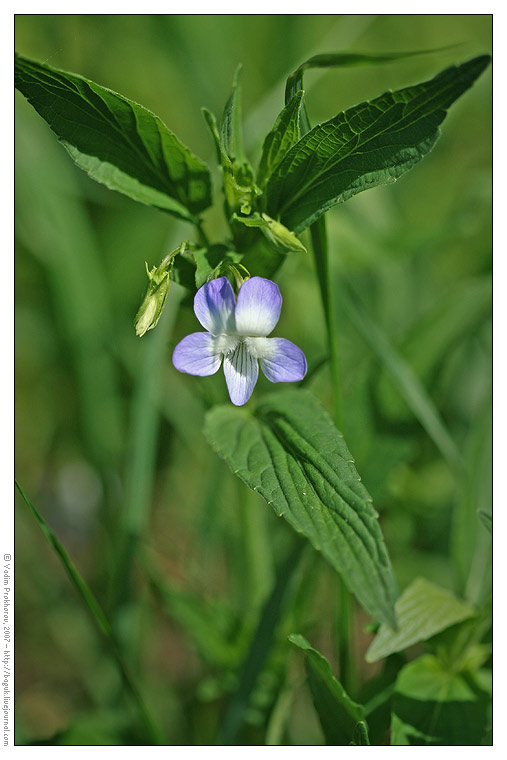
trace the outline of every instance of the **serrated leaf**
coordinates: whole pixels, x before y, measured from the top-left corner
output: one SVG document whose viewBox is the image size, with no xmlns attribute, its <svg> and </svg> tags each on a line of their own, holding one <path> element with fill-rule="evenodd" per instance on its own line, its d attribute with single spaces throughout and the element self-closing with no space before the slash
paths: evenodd
<svg viewBox="0 0 507 760">
<path fill-rule="evenodd" d="M 323 408 L 309 392 L 300 389 L 280 391 L 265 397 L 252 416 L 247 410 L 226 405 L 213 408 L 206 416 L 204 432 L 211 445 L 235 473 L 252 489 L 258 492 L 298 533 L 302 533 L 342 576 L 345 582 L 368 612 L 383 622 L 395 626 L 393 607 L 396 592 L 391 566 L 371 498 L 362 483 L 354 466 L 354 461 L 342 437 Z"/>
<path fill-rule="evenodd" d="M 335 678 L 329 662 L 322 654 L 312 647 L 301 634 L 292 634 L 288 637 L 290 642 L 305 652 L 306 658 L 306 669 L 308 680 L 314 703 L 328 745 L 343 746 L 351 743 L 357 735 L 356 730 L 359 722 L 364 722 L 365 713 L 364 707 L 351 699 L 339 681 Z"/>
<path fill-rule="evenodd" d="M 461 65 L 448 68 L 429 81 L 393 92 L 387 92 L 371 101 L 367 101 L 344 112 L 310 130 L 286 155 L 270 178 L 267 187 L 267 213 L 298 233 L 317 219 L 333 205 L 345 201 L 360 191 L 382 184 L 393 182 L 409 170 L 431 151 L 439 136 L 438 128 L 451 104 L 470 87 L 490 61 L 490 56 L 481 56 Z"/>
<path fill-rule="evenodd" d="M 263 146 L 261 158 L 257 174 L 257 184 L 262 188 L 289 149 L 299 141 L 299 117 L 304 94 L 301 88 L 294 96 L 278 116 L 272 129 L 265 139 Z"/>
<path fill-rule="evenodd" d="M 398 623 L 398 631 L 393 631 L 383 624 L 367 652 L 365 658 L 369 662 L 374 662 L 391 654 L 401 651 L 414 644 L 428 639 L 443 630 L 476 614 L 474 609 L 460 600 L 452 593 L 422 578 L 418 578 L 411 583 L 400 596 L 395 605 L 396 616 Z"/>
<path fill-rule="evenodd" d="M 391 744 L 396 745 L 454 745 L 467 746 L 480 744 L 487 730 L 490 698 L 483 685 L 488 671 L 480 671 L 476 674 L 455 672 L 452 668 L 447 669 L 441 661 L 432 655 L 425 655 L 403 667 L 398 676 L 393 701 L 391 733 Z"/>
<path fill-rule="evenodd" d="M 15 84 L 55 133 L 79 167 L 85 170 L 95 180 L 140 202 L 155 206 L 192 222 L 194 215 L 211 205 L 211 179 L 207 166 L 199 159 L 149 110 L 123 96 L 84 78 L 16 55 L 15 62 Z"/>
</svg>

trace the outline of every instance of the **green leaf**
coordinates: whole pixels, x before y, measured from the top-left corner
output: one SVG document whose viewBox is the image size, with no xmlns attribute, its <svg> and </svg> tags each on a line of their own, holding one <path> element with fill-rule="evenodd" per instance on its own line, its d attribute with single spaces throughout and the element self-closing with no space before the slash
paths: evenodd
<svg viewBox="0 0 507 760">
<path fill-rule="evenodd" d="M 317 54 L 301 64 L 287 79 L 285 98 L 287 104 L 294 94 L 303 88 L 303 73 L 309 68 L 337 68 L 370 65 L 386 64 L 412 57 L 440 52 L 456 46 L 452 45 L 446 47 L 428 50 L 391 53 L 370 53 L 366 54 L 346 52 Z"/>
<path fill-rule="evenodd" d="M 490 697 L 484 683 L 487 679 L 488 671 L 479 671 L 476 675 L 469 672 L 456 672 L 451 668 L 447 668 L 439 659 L 432 655 L 425 655 L 403 667 L 397 679 L 393 705 L 391 733 L 391 744 L 396 745 L 480 745 L 487 730 Z"/>
<path fill-rule="evenodd" d="M 299 117 L 304 93 L 302 89 L 293 96 L 288 104 L 279 114 L 271 131 L 266 137 L 263 145 L 262 154 L 257 174 L 257 183 L 262 189 L 269 177 L 275 170 L 289 149 L 299 141 Z"/>
<path fill-rule="evenodd" d="M 213 408 L 206 416 L 204 432 L 212 447 L 227 463 L 232 471 L 252 489 L 258 492 L 298 533 L 302 533 L 343 577 L 345 582 L 368 612 L 383 622 L 395 626 L 393 607 L 396 591 L 390 563 L 371 498 L 361 482 L 354 465 L 354 461 L 340 433 L 322 407 L 310 393 L 301 389 L 280 391 L 265 397 L 253 416 L 245 409 L 226 405 Z"/>
<path fill-rule="evenodd" d="M 94 179 L 140 202 L 160 208 L 186 220 L 193 221 L 194 215 L 211 205 L 211 179 L 207 166 L 199 159 L 150 111 L 120 95 L 89 80 L 16 55 L 15 62 L 15 85 L 50 126 L 76 163 Z"/>
<path fill-rule="evenodd" d="M 376 637 L 367 651 L 365 659 L 369 662 L 374 662 L 391 654 L 401 651 L 418 642 L 426 640 L 441 631 L 476 614 L 475 610 L 455 597 L 452 593 L 422 578 L 418 578 L 411 583 L 400 596 L 395 605 L 396 616 L 399 628 L 395 632 L 382 624 Z"/>
<path fill-rule="evenodd" d="M 232 160 L 224 148 L 223 139 L 219 132 L 216 118 L 210 110 L 204 107 L 202 111 L 214 141 L 217 154 L 217 160 L 223 172 L 223 184 L 226 203 L 226 213 L 228 217 L 235 211 L 241 211 L 245 213 L 251 213 L 253 201 L 259 191 L 253 186 L 253 178 L 246 165 L 240 165 L 236 160 Z"/>
<path fill-rule="evenodd" d="M 334 676 L 329 662 L 322 654 L 312 647 L 304 637 L 299 634 L 292 634 L 288 637 L 290 642 L 304 651 L 306 656 L 306 669 L 308 680 L 314 703 L 328 745 L 343 746 L 352 743 L 356 744 L 355 737 L 358 738 L 357 727 L 359 722 L 364 723 L 365 712 L 363 706 L 353 701 L 346 692 L 342 685 Z M 363 738 L 365 734 L 359 728 L 359 732 Z M 361 741 L 360 743 L 370 743 Z"/>
<path fill-rule="evenodd" d="M 463 466 L 461 454 L 443 421 L 435 404 L 414 371 L 392 345 L 386 336 L 362 306 L 358 294 L 349 286 L 342 287 L 338 282 L 338 296 L 349 317 L 377 357 L 381 365 L 389 375 L 399 394 L 445 458 L 454 469 L 461 473 Z"/>
<path fill-rule="evenodd" d="M 315 127 L 290 149 L 270 178 L 267 187 L 267 212 L 274 218 L 278 218 L 289 228 L 299 232 L 309 225 L 336 203 L 343 202 L 361 191 L 381 184 L 394 182 L 431 151 L 439 136 L 438 128 L 451 104 L 470 87 L 490 61 L 490 56 L 480 56 L 457 67 L 453 66 L 445 70 L 429 81 L 393 92 L 387 92 L 377 98 L 354 107 Z"/>
</svg>

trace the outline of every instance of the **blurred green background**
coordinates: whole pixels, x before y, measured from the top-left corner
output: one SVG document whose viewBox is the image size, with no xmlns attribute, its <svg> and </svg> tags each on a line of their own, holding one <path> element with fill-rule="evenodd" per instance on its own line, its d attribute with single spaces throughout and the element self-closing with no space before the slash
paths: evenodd
<svg viewBox="0 0 507 760">
<path fill-rule="evenodd" d="M 169 358 L 179 338 L 198 328 L 176 285 L 157 329 L 138 340 L 132 324 L 146 285 L 145 260 L 151 266 L 193 233 L 187 225 L 105 189 L 78 170 L 35 110 L 16 92 L 16 473 L 20 484 L 57 533 L 110 616 L 148 705 L 172 744 L 213 744 L 279 560 L 291 542 L 290 531 L 257 496 L 247 493 L 209 449 L 200 432 L 205 408 L 226 398 L 223 374 L 203 381 L 176 373 Z M 479 604 L 488 598 L 490 573 L 488 538 L 477 519 L 477 509 L 490 510 L 491 481 L 491 69 L 451 109 L 434 152 L 398 183 L 361 194 L 327 214 L 334 280 L 348 279 L 370 317 L 427 390 L 465 463 L 459 474 L 427 434 L 383 365 L 338 301 L 337 312 L 345 405 L 343 432 L 376 505 L 401 590 L 419 574 Z M 150 108 L 200 157 L 214 166 L 214 150 L 199 107 L 221 114 L 237 63 L 243 64 L 245 138 L 252 162 L 257 163 L 261 144 L 282 106 L 286 76 L 312 54 L 331 51 L 396 52 L 461 45 L 453 49 L 382 66 L 308 72 L 304 81 L 313 124 L 378 93 L 428 79 L 447 66 L 492 50 L 490 15 L 325 16 L 17 15 L 15 48 L 22 54 L 83 75 Z M 128 744 L 145 741 L 114 664 L 81 603 L 22 502 L 16 501 L 16 681 L 18 743 Z M 302 632 L 336 664 L 337 578 L 313 553 L 296 579 L 270 655 L 254 688 L 240 742 L 318 744 L 324 740 L 303 683 L 300 655 L 285 642 L 288 632 Z M 278 275 L 285 302 L 278 333 L 303 347 L 311 367 L 325 352 L 325 328 L 311 256 L 291 255 Z M 356 688 L 376 670 L 362 659 L 371 637 L 363 632 L 366 616 L 356 608 L 353 634 Z M 225 234 L 218 174 L 214 169 L 216 209 L 204 215 L 207 233 L 218 242 Z M 328 407 L 331 402 L 329 371 L 324 366 L 307 385 Z M 270 385 L 259 381 L 257 395 Z"/>
</svg>

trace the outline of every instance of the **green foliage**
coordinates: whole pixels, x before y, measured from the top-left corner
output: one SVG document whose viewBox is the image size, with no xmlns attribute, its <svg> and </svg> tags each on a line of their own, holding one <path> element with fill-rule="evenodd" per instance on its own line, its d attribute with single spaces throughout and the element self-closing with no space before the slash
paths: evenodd
<svg viewBox="0 0 507 760">
<path fill-rule="evenodd" d="M 364 707 L 351 699 L 344 689 L 342 685 L 334 676 L 328 660 L 319 652 L 310 645 L 304 637 L 299 634 L 293 634 L 288 637 L 290 642 L 305 652 L 306 658 L 306 672 L 316 711 L 323 729 L 327 744 L 336 746 L 352 744 L 369 744 L 368 738 L 367 725 L 364 720 Z"/>
<path fill-rule="evenodd" d="M 369 613 L 391 626 L 395 625 L 393 606 L 395 598 L 395 585 L 389 560 L 371 498 L 361 482 L 354 465 L 354 461 L 340 433 L 316 399 L 307 391 L 285 390 L 265 397 L 253 416 L 245 410 L 224 406 L 216 407 L 207 414 L 204 432 L 212 447 L 227 463 L 231 470 L 270 504 L 278 516 L 283 516 L 296 531 L 303 534 L 342 576 L 346 584 Z"/>
<path fill-rule="evenodd" d="M 268 213 L 296 232 L 300 232 L 336 203 L 343 202 L 359 192 L 381 184 L 393 182 L 419 162 L 433 147 L 439 136 L 438 128 L 451 104 L 469 88 L 490 62 L 489 56 L 481 56 L 457 67 L 450 67 L 429 81 L 394 92 L 388 92 L 373 100 L 354 107 L 315 127 L 288 151 L 270 178 L 266 188 Z"/>
<path fill-rule="evenodd" d="M 257 173 L 257 183 L 262 189 L 270 176 L 274 173 L 280 162 L 291 147 L 299 141 L 299 119 L 304 93 L 301 88 L 294 95 L 286 106 L 279 114 L 272 129 L 265 139 L 263 146 L 261 158 Z"/>
<path fill-rule="evenodd" d="M 50 126 L 78 166 L 83 169 L 94 179 L 140 202 L 157 207 L 189 221 L 194 220 L 194 215 L 211 205 L 211 179 L 206 165 L 190 152 L 163 123 L 160 119 L 145 108 L 112 91 L 86 79 L 16 55 L 15 64 L 15 84 Z"/>
<path fill-rule="evenodd" d="M 63 546 L 52 529 L 25 494 L 19 484 L 15 481 L 16 486 L 22 498 L 42 532 L 46 540 L 57 556 L 101 633 L 105 636 L 114 657 L 117 662 L 124 680 L 138 708 L 141 720 L 144 725 L 147 735 L 154 744 L 163 744 L 165 738 L 159 727 L 155 724 L 136 685 L 131 676 L 117 640 L 110 623 L 90 588 L 79 572 Z"/>
<path fill-rule="evenodd" d="M 317 219 L 299 239 L 295 232 L 329 204 L 401 173 L 429 149 L 448 104 L 424 101 L 439 82 L 448 81 L 447 102 L 467 88 L 487 56 L 443 72 L 428 83 L 428 74 L 490 48 L 490 16 L 46 16 L 17 16 L 17 41 L 16 82 L 44 119 L 16 93 L 16 212 L 17 472 L 45 516 L 23 507 L 16 512 L 17 743 L 38 745 L 235 744 L 315 745 L 325 740 L 341 745 L 490 743 L 491 476 L 489 79 L 486 75 L 454 108 L 438 150 L 402 181 L 356 197 Z M 193 293 L 212 277 L 245 275 L 277 277 L 285 300 L 280 331 L 304 349 L 310 369 L 302 390 L 264 394 L 270 386 L 262 377 L 247 409 L 226 408 L 223 375 L 190 381 L 170 367 L 174 344 L 197 327 L 191 308 Z M 370 117 L 375 103 L 392 106 L 379 116 L 385 131 L 365 145 L 382 148 L 345 157 L 334 149 L 347 124 L 330 131 L 331 156 L 315 155 L 331 167 L 316 178 L 310 161 L 297 153 L 310 140 L 308 106 L 317 130 L 346 117 Z M 226 202 L 211 209 L 210 172 L 152 113 L 136 103 L 145 103 L 201 154 L 209 148 L 198 107 L 207 103 L 221 119 L 208 114 Z M 348 579 L 358 599 L 381 623 L 370 652 L 388 658 L 371 668 L 360 662 L 372 636 L 335 570 Z M 158 327 L 138 341 L 131 325 L 142 295 L 145 259 L 153 276 L 140 327 Z M 221 110 L 239 59 L 246 74 L 244 131 L 238 69 L 225 110 Z M 389 39 L 404 40 L 405 52 L 356 53 L 358 43 L 373 52 Z M 229 465 L 256 493 L 231 474 L 200 434 L 204 415 L 207 433 Z M 395 593 L 391 565 L 405 592 L 394 605 L 400 629 L 390 630 Z M 351 459 L 349 447 L 379 511 L 381 528 Z M 289 631 L 301 631 L 327 653 L 330 662 L 299 636 L 288 646 Z M 433 653 L 407 663 L 412 643 Z M 469 39 L 462 55 L 438 44 Z M 413 116 L 409 126 L 388 121 L 397 110 Z M 304 61 L 287 81 L 285 106 L 280 113 L 283 85 L 295 61 Z M 260 493 L 286 521 L 275 521 L 256 494 Z M 270 186 L 285 194 L 271 209 Z M 358 145 L 376 130 L 361 124 Z M 333 413 L 334 427 L 314 396 Z M 308 58 L 311 49 L 337 51 Z M 396 153 L 399 134 L 410 144 Z M 309 691 L 301 679 L 303 653 Z M 328 663 L 338 662 L 340 684 Z M 128 99 L 94 83 L 105 82 Z"/>
<path fill-rule="evenodd" d="M 397 679 L 393 705 L 392 730 L 391 744 L 396 745 L 451 745 L 472 746 L 481 744 L 487 731 L 490 696 L 487 671 L 476 674 L 465 672 L 457 672 L 433 655 L 424 655 L 403 668 Z"/>
<path fill-rule="evenodd" d="M 443 630 L 474 615 L 476 611 L 468 605 L 457 599 L 454 594 L 431 583 L 421 578 L 417 578 L 400 596 L 395 605 L 395 610 L 398 623 L 398 631 L 392 631 L 387 625 L 381 625 L 380 629 L 366 654 L 366 660 L 371 663 L 388 656 L 393 653 L 401 651 L 418 642 L 426 640 Z"/>
</svg>

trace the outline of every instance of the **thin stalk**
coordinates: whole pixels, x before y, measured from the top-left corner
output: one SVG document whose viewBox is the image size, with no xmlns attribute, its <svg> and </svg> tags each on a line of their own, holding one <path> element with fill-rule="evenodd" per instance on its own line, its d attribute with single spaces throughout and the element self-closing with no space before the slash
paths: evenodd
<svg viewBox="0 0 507 760">
<path fill-rule="evenodd" d="M 353 615 L 353 600 L 342 578 L 340 576 L 338 585 L 339 589 L 338 611 L 336 623 L 338 638 L 338 652 L 339 674 L 340 681 L 348 693 L 353 693 L 355 688 L 355 670 L 353 666 L 352 654 L 350 650 L 351 630 L 351 626 Z"/>
<path fill-rule="evenodd" d="M 318 278 L 327 331 L 327 338 L 331 372 L 333 407 L 333 418 L 336 426 L 340 428 L 342 424 L 342 414 L 343 408 L 340 366 L 333 294 L 330 279 L 328 242 L 325 221 L 322 216 L 310 227 L 316 271 Z"/>
<path fill-rule="evenodd" d="M 306 544 L 298 539 L 286 560 L 280 568 L 272 591 L 262 611 L 258 625 L 248 654 L 245 661 L 240 675 L 238 688 L 228 704 L 217 744 L 222 745 L 234 745 L 243 723 L 245 713 L 248 707 L 250 696 L 272 646 L 275 630 L 282 614 L 290 585 L 299 563 Z"/>
<path fill-rule="evenodd" d="M 327 339 L 331 374 L 333 406 L 333 418 L 337 427 L 341 429 L 342 423 L 343 405 L 337 329 L 335 315 L 333 290 L 330 279 L 329 262 L 329 251 L 325 219 L 322 217 L 310 227 L 314 255 L 315 265 L 319 283 L 327 330 Z M 353 600 L 343 580 L 340 576 L 338 582 L 338 607 L 336 625 L 338 642 L 337 643 L 340 674 L 340 679 L 346 690 L 349 690 L 354 680 L 354 669 L 351 655 L 350 638 L 350 632 L 353 613 Z"/>
<path fill-rule="evenodd" d="M 166 745 L 166 739 L 162 731 L 155 723 L 134 680 L 131 675 L 123 657 L 122 651 L 107 617 L 89 586 L 79 573 L 71 559 L 51 528 L 25 494 L 16 479 L 15 484 L 23 500 L 35 519 L 48 543 L 58 556 L 68 576 L 84 602 L 97 628 L 104 637 L 120 671 L 123 681 L 136 705 L 141 721 L 154 745 Z"/>
</svg>

